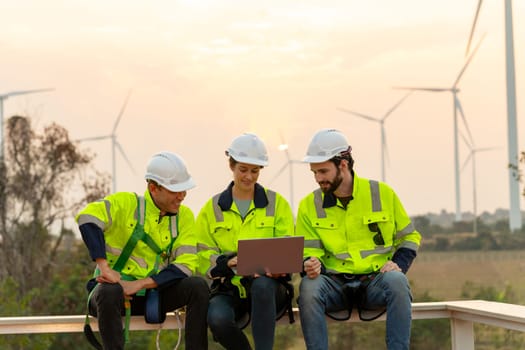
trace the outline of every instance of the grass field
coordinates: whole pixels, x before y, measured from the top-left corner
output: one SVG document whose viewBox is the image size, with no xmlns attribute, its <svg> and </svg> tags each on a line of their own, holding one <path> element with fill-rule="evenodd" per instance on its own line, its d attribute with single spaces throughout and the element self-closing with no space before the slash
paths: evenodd
<svg viewBox="0 0 525 350">
<path fill-rule="evenodd" d="M 413 293 L 416 302 L 425 293 L 438 300 L 456 300 L 461 299 L 461 291 L 467 280 L 477 287 L 492 287 L 498 291 L 503 291 L 506 285 L 509 285 L 520 303 L 525 303 L 525 251 L 517 250 L 515 251 L 476 251 L 454 252 L 420 252 L 407 275 L 411 283 Z"/>
</svg>

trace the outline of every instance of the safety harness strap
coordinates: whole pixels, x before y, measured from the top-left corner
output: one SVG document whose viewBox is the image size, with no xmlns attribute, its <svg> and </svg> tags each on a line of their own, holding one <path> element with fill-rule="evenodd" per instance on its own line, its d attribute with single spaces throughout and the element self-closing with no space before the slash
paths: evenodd
<svg viewBox="0 0 525 350">
<path fill-rule="evenodd" d="M 84 334 L 89 343 L 96 349 L 99 350 L 103 350 L 102 346 L 95 336 L 93 331 L 90 325 L 89 310 L 89 304 L 91 297 L 98 285 L 97 283 L 95 286 L 90 292 L 87 299 L 87 310 L 84 327 Z"/>
<path fill-rule="evenodd" d="M 144 216 L 146 203 L 143 196 L 137 196 L 137 224 L 132 234 L 128 240 L 117 260 L 114 265 L 113 269 L 120 272 L 131 255 L 132 252 L 137 244 L 140 240 L 147 244 L 150 249 L 154 251 L 158 255 L 162 253 L 162 250 L 154 241 L 144 230 Z"/>
<path fill-rule="evenodd" d="M 280 282 L 285 286 L 287 293 L 287 309 L 289 321 L 290 324 L 293 324 L 295 321 L 293 308 L 292 303 L 294 296 L 294 287 L 292 283 L 286 282 L 282 281 L 284 282 Z"/>
<path fill-rule="evenodd" d="M 247 295 L 246 288 L 242 285 L 241 281 L 242 277 L 238 276 L 233 276 L 231 279 L 231 284 L 237 287 L 238 291 L 239 291 L 239 295 L 241 299 L 246 299 Z"/>
<path fill-rule="evenodd" d="M 171 253 L 171 248 L 174 241 L 177 236 L 177 220 L 170 220 L 170 229 L 172 236 L 172 241 L 166 254 L 144 230 L 144 221 L 146 206 L 144 197 L 136 195 L 137 201 L 137 224 L 135 228 L 114 265 L 112 269 L 120 273 L 130 257 L 138 242 L 143 241 L 153 251 L 157 254 L 155 266 L 151 274 L 158 270 L 160 259 Z M 89 318 L 89 304 L 92 295 L 98 285 L 98 283 L 91 291 L 88 296 L 87 303 L 87 310 L 84 328 L 84 333 L 90 344 L 98 350 L 103 350 L 102 346 L 95 336 L 90 325 Z M 125 300 L 124 304 L 125 308 L 125 315 L 124 338 L 127 343 L 129 340 L 129 327 L 131 316 L 131 305 L 129 300 Z M 152 321 L 158 321 L 153 323 L 159 323 L 165 318 L 150 310 L 156 310 L 149 307 L 148 312 L 146 319 Z M 132 276 L 125 275 L 121 273 L 121 277 L 126 280 L 134 280 Z M 100 272 L 97 267 L 95 270 L 96 277 Z M 145 291 L 140 291 L 136 294 L 144 294 Z"/>
</svg>

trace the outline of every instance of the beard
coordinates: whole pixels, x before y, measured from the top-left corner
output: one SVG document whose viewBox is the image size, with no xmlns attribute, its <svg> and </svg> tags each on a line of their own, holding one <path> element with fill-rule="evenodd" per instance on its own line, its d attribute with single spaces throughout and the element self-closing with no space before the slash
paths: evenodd
<svg viewBox="0 0 525 350">
<path fill-rule="evenodd" d="M 337 172 L 333 180 L 331 181 L 324 181 L 319 183 L 321 190 L 326 194 L 330 194 L 336 191 L 338 187 L 339 187 L 343 180 L 341 173 L 339 168 L 337 168 Z"/>
</svg>

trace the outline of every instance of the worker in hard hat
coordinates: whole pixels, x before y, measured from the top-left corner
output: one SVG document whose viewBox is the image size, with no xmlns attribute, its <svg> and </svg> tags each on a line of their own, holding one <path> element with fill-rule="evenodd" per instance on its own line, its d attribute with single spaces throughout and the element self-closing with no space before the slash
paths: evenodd
<svg viewBox="0 0 525 350">
<path fill-rule="evenodd" d="M 207 330 L 206 319 L 209 294 L 209 289 L 205 279 L 194 275 L 197 267 L 194 215 L 190 209 L 182 204 L 188 190 L 195 186 L 183 160 L 179 155 L 169 152 L 161 152 L 154 155 L 148 163 L 145 177 L 148 187 L 142 196 L 129 192 L 120 192 L 112 194 L 99 201 L 89 203 L 76 217 L 82 237 L 96 266 L 94 277 L 86 284 L 89 294 L 88 305 L 89 313 L 97 318 L 104 349 L 123 349 L 129 326 L 129 315 L 144 315 L 148 323 L 162 323 L 167 312 L 186 306 L 185 335 L 186 349 L 207 349 Z M 96 347 L 100 345 L 86 324 L 88 340 Z M 121 315 L 125 315 L 125 325 L 123 328 Z"/>
<path fill-rule="evenodd" d="M 233 179 L 224 191 L 215 195 L 205 203 L 196 220 L 198 236 L 199 270 L 212 281 L 210 303 L 208 313 L 208 324 L 215 340 L 227 349 L 251 349 L 251 345 L 242 330 L 250 321 L 256 350 L 273 350 L 275 321 L 291 308 L 291 299 L 293 295 L 293 286 L 289 283 L 290 275 L 268 273 L 264 275 L 244 276 L 236 275 L 237 257 L 237 241 L 243 239 L 290 236 L 294 235 L 294 220 L 290 205 L 280 194 L 266 188 L 258 183 L 260 172 L 268 163 L 267 147 L 256 134 L 246 133 L 235 138 L 226 151 Z M 270 251 L 267 259 L 271 259 Z"/>
<path fill-rule="evenodd" d="M 411 292 L 406 274 L 417 253 L 421 237 L 413 225 L 396 193 L 387 184 L 358 177 L 353 168 L 352 150 L 342 132 L 332 129 L 322 129 L 315 134 L 311 140 L 303 161 L 310 164 L 310 168 L 320 188 L 307 195 L 300 203 L 296 221 L 296 234 L 305 236 L 304 271 L 300 286 L 298 302 L 302 329 L 307 349 L 329 349 L 325 314 L 339 320 L 348 319 L 353 308 L 357 309 L 362 320 L 371 320 L 386 312 L 386 345 L 389 350 L 409 349 L 411 322 Z"/>
</svg>

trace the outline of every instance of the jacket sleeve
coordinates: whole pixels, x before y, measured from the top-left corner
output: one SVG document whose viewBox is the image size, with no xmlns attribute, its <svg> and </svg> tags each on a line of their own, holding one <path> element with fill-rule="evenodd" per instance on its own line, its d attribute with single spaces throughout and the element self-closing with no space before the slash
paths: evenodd
<svg viewBox="0 0 525 350">
<path fill-rule="evenodd" d="M 86 223 L 79 226 L 82 238 L 85 244 L 89 251 L 90 256 L 94 262 L 97 258 L 102 258 L 106 259 L 105 244 L 104 234 L 101 228 L 93 223 Z"/>
<path fill-rule="evenodd" d="M 112 217 L 111 208 L 116 207 L 112 203 L 112 196 L 110 195 L 101 200 L 88 203 L 76 216 L 75 219 L 78 225 L 83 240 L 89 251 L 90 257 L 94 260 L 98 258 L 106 258 L 105 235 L 105 231 L 112 225 Z"/>
<path fill-rule="evenodd" d="M 172 247 L 172 259 L 171 264 L 186 275 L 190 276 L 196 272 L 198 265 L 198 261 L 196 244 L 195 225 L 195 220 L 192 211 L 187 207 L 181 206 L 178 214 L 178 235 Z M 172 267 L 171 270 L 175 270 Z"/>
<path fill-rule="evenodd" d="M 275 224 L 275 231 L 274 233 L 275 237 L 289 236 L 293 236 L 295 233 L 295 229 L 293 213 L 291 208 L 287 200 L 279 194 L 276 194 Z"/>
<path fill-rule="evenodd" d="M 171 264 L 157 274 L 150 277 L 157 283 L 158 288 L 161 289 L 168 286 L 172 285 L 176 281 L 187 277 L 186 273 L 185 273 L 175 265 Z"/>
<path fill-rule="evenodd" d="M 303 256 L 305 259 L 311 257 L 317 257 L 322 262 L 321 258 L 325 253 L 323 244 L 316 230 L 311 223 L 311 215 L 309 212 L 309 208 L 310 204 L 313 205 L 313 199 L 312 195 L 309 195 L 300 202 L 296 222 L 296 236 L 304 236 L 304 249 Z"/>
<path fill-rule="evenodd" d="M 410 218 L 406 212 L 402 204 L 397 195 L 394 194 L 394 210 L 396 229 L 394 240 L 394 246 L 396 250 L 393 256 L 392 260 L 397 263 L 404 273 L 406 273 L 417 255 L 421 240 L 421 235 L 415 228 Z"/>
<path fill-rule="evenodd" d="M 211 270 L 214 269 L 217 263 L 217 258 L 221 255 L 220 250 L 213 238 L 210 229 L 210 221 L 214 219 L 209 217 L 213 211 L 212 208 L 212 202 L 210 199 L 200 211 L 196 220 L 196 227 L 198 246 L 197 244 L 198 260 L 198 273 L 212 279 Z"/>
<path fill-rule="evenodd" d="M 217 257 L 215 267 L 209 270 L 209 273 L 210 277 L 214 278 L 221 277 L 233 277 L 235 274 L 233 270 L 227 265 L 229 260 L 236 255 L 232 254 L 228 254 L 230 255 L 221 255 Z"/>
<path fill-rule="evenodd" d="M 411 249 L 405 248 L 399 248 L 394 254 L 392 261 L 396 263 L 402 271 L 402 272 L 406 274 L 416 256 L 417 256 L 417 252 Z"/>
</svg>

